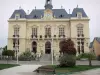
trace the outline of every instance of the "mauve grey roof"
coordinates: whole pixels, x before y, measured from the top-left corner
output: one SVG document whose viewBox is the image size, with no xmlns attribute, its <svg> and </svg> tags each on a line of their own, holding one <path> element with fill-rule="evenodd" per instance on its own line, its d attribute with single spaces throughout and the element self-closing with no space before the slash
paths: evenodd
<svg viewBox="0 0 100 75">
<path fill-rule="evenodd" d="M 93 46 L 93 42 L 91 42 L 89 46 L 89 48 L 92 48 Z"/>
<path fill-rule="evenodd" d="M 25 17 L 28 19 L 38 19 L 36 18 L 40 19 L 42 15 L 43 17 L 44 13 L 44 10 L 42 9 L 36 9 L 34 10 L 30 13 L 30 14 Z"/>
<path fill-rule="evenodd" d="M 95 37 L 95 41 L 96 39 L 100 44 L 100 37 Z"/>
<path fill-rule="evenodd" d="M 93 46 L 93 44 L 94 40 L 95 40 L 100 43 L 100 37 L 95 37 L 93 41 L 92 43 L 91 41 L 89 48 L 92 48 Z"/>
<path fill-rule="evenodd" d="M 24 10 L 22 9 L 18 9 L 20 10 L 15 10 L 10 18 L 15 18 L 15 14 L 18 14 L 16 13 L 20 14 L 20 18 L 26 18 L 26 14 Z"/>
<path fill-rule="evenodd" d="M 81 12 L 82 13 L 82 17 L 87 17 L 87 16 L 83 8 L 74 8 L 72 13 L 71 17 L 77 17 L 77 12 Z"/>
<path fill-rule="evenodd" d="M 53 13 L 56 19 L 57 18 L 69 18 L 69 14 L 67 13 L 65 9 L 53 9 Z"/>
<path fill-rule="evenodd" d="M 32 10 L 32 12 L 28 15 L 26 15 L 25 11 L 22 9 L 18 9 L 20 10 L 15 10 L 11 17 L 9 18 L 11 19 L 15 18 L 15 14 L 20 14 L 20 18 L 34 19 L 42 19 L 40 18 L 44 16 L 44 10 L 46 9 L 36 9 Z M 86 13 L 84 12 L 83 8 L 74 8 L 74 9 L 72 13 L 73 14 L 68 14 L 65 9 L 52 9 L 53 13 L 53 16 L 55 16 L 55 18 L 61 19 L 59 18 L 65 19 L 63 18 L 77 17 L 76 13 L 77 15 L 77 12 L 81 12 L 82 13 L 82 17 L 87 17 Z"/>
</svg>

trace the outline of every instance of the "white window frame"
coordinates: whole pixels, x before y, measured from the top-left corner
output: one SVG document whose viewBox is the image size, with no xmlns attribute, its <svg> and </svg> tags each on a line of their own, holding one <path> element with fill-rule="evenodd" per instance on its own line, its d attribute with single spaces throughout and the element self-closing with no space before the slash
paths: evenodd
<svg viewBox="0 0 100 75">
<path fill-rule="evenodd" d="M 82 18 L 82 13 L 80 12 L 77 13 L 77 18 L 80 19 Z"/>
<path fill-rule="evenodd" d="M 16 20 L 20 19 L 20 14 L 15 14 L 15 18 Z"/>
</svg>

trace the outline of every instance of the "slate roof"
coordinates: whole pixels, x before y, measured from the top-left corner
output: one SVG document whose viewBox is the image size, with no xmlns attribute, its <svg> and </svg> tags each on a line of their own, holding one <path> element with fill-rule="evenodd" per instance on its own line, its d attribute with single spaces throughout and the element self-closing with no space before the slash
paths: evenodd
<svg viewBox="0 0 100 75">
<path fill-rule="evenodd" d="M 91 42 L 89 46 L 89 48 L 92 48 L 93 46 L 93 42 Z"/>
<path fill-rule="evenodd" d="M 77 17 L 77 12 L 81 12 L 82 13 L 82 17 L 87 17 L 87 16 L 83 8 L 74 8 L 72 13 L 71 17 Z"/>
<path fill-rule="evenodd" d="M 12 15 L 11 18 L 15 18 L 15 14 L 20 14 L 20 18 L 26 18 L 26 14 L 24 10 L 22 9 L 18 9 L 20 10 L 15 10 Z"/>
<path fill-rule="evenodd" d="M 93 41 L 92 43 L 91 41 L 89 48 L 92 48 L 93 46 L 93 44 L 94 40 L 95 40 L 100 43 L 100 37 L 95 37 Z"/>
<path fill-rule="evenodd" d="M 43 18 L 44 14 L 44 10 L 46 9 L 36 9 L 32 10 L 32 11 L 28 16 L 26 13 L 23 9 L 17 9 L 19 10 L 15 10 L 11 17 L 10 18 L 10 19 L 14 19 L 15 18 L 15 14 L 20 14 L 20 18 L 33 19 L 41 19 L 42 16 Z M 86 13 L 84 12 L 83 8 L 74 8 L 72 14 L 68 14 L 65 9 L 52 9 L 53 13 L 53 16 L 56 16 L 54 17 L 59 19 L 60 18 L 64 19 L 67 18 L 65 19 L 72 17 L 77 17 L 77 12 L 81 12 L 82 13 L 82 17 L 87 17 Z"/>
<path fill-rule="evenodd" d="M 98 41 L 100 44 L 100 37 L 95 37 L 94 39 Z"/>
</svg>

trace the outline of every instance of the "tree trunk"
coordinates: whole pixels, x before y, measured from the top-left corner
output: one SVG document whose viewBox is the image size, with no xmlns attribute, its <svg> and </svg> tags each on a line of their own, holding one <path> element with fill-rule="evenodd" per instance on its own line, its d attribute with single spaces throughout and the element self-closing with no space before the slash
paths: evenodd
<svg viewBox="0 0 100 75">
<path fill-rule="evenodd" d="M 91 56 L 90 54 L 88 61 L 89 59 L 89 66 L 92 66 L 91 57 Z"/>
</svg>

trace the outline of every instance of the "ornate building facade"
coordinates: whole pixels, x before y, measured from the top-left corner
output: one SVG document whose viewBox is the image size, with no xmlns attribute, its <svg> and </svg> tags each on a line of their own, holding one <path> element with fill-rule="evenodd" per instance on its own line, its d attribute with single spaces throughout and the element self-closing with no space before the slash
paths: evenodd
<svg viewBox="0 0 100 75">
<path fill-rule="evenodd" d="M 43 54 L 52 54 L 53 51 L 54 56 L 56 56 L 60 54 L 59 51 L 59 44 L 62 39 L 66 39 L 70 38 L 74 41 L 76 49 L 78 54 L 86 52 L 90 51 L 89 50 L 89 45 L 90 41 L 89 34 L 89 19 L 85 12 L 83 8 L 78 8 L 78 7 L 73 9 L 72 13 L 67 13 L 65 9 L 61 8 L 62 9 L 53 9 L 52 2 L 52 0 L 46 0 L 45 7 L 45 9 L 33 9 L 31 13 L 30 14 L 26 14 L 26 12 L 22 9 L 15 10 L 11 17 L 10 17 L 8 21 L 9 25 L 8 34 L 8 49 L 11 50 L 18 50 L 20 54 L 21 53 L 27 50 L 31 51 L 32 52 L 40 55 Z"/>
</svg>

